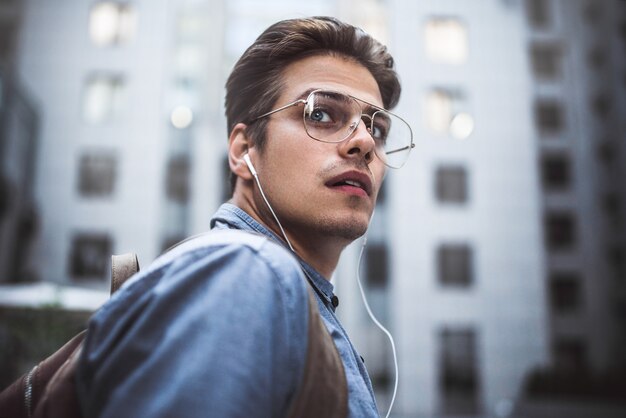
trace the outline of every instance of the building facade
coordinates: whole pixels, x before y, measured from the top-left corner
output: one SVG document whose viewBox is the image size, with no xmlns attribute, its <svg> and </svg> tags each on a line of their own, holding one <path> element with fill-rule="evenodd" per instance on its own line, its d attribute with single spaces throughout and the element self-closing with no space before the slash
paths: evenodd
<svg viewBox="0 0 626 418">
<path fill-rule="evenodd" d="M 396 338 L 400 370 L 400 386 L 394 412 L 399 416 L 508 416 L 528 370 L 548 363 L 547 308 L 545 304 L 544 265 L 537 155 L 531 104 L 532 81 L 526 49 L 526 24 L 522 2 L 486 1 L 389 1 L 391 46 L 402 78 L 403 96 L 397 112 L 408 117 L 414 131 L 416 146 L 408 164 L 401 170 L 388 174 L 384 207 L 373 221 L 383 223 L 370 232 L 378 235 L 375 246 L 366 249 L 364 267 L 375 298 Z M 383 335 L 365 320 L 355 320 L 361 331 L 367 367 L 373 368 L 368 358 L 390 357 Z M 387 392 L 379 398 L 388 400 L 393 384 L 393 366 L 386 360 L 381 371 L 379 381 L 387 383 Z M 389 264 L 386 270 L 376 266 L 375 256 Z M 370 266 L 380 272 L 368 273 Z"/>
<path fill-rule="evenodd" d="M 551 352 L 554 364 L 558 369 L 573 370 L 589 369 L 600 372 L 624 366 L 624 356 L 620 354 L 626 337 L 624 286 L 626 275 L 624 185 L 620 180 L 625 177 L 626 157 L 623 143 L 626 138 L 624 101 L 626 97 L 624 51 L 626 47 L 626 6 L 624 2 L 606 1 L 527 1 L 527 39 L 534 80 L 532 98 L 542 191 L 542 217 L 546 258 L 546 287 L 549 292 Z"/>
<path fill-rule="evenodd" d="M 36 154 L 35 196 L 42 209 L 38 243 L 32 262 L 39 278 L 56 282 L 107 288 L 109 254 L 136 251 L 144 262 L 149 262 L 172 243 L 192 232 L 195 213 L 191 208 L 197 199 L 206 207 L 216 207 L 218 196 L 209 192 L 222 184 L 210 180 L 220 177 L 219 159 L 204 151 L 204 143 L 212 143 L 218 131 L 209 127 L 218 117 L 214 114 L 220 106 L 214 99 L 218 96 L 219 69 L 212 57 L 221 57 L 221 11 L 203 2 L 84 2 L 78 1 L 53 4 L 34 0 L 25 2 L 17 60 L 18 75 L 41 108 L 40 146 Z M 194 160 L 199 151 L 204 158 L 201 176 Z M 194 176 L 204 179 L 199 186 L 193 180 Z M 206 97 L 205 91 L 213 91 L 214 96 Z"/>
<path fill-rule="evenodd" d="M 39 225 L 39 209 L 34 194 L 35 179 L 37 166 L 35 156 L 38 151 L 40 112 L 28 89 L 22 84 L 16 69 L 17 44 L 24 10 L 20 1 L 5 1 L 0 6 L 0 249 L 0 281 L 16 282 L 33 279 L 33 273 L 28 264 L 31 258 L 33 241 Z"/>
<path fill-rule="evenodd" d="M 557 0 L 323 0 L 301 4 L 289 1 L 158 0 L 49 2 L 30 0 L 21 2 L 19 34 L 13 67 L 30 108 L 21 132 L 37 132 L 27 153 L 34 168 L 21 172 L 32 183 L 25 195 L 39 210 L 36 246 L 23 270 L 42 280 L 106 289 L 108 285 L 108 261 L 111 253 L 138 252 L 144 265 L 181 238 L 207 229 L 212 212 L 230 195 L 226 157 L 227 135 L 223 111 L 224 83 L 235 61 L 262 30 L 278 19 L 311 15 L 334 15 L 364 28 L 389 46 L 399 70 L 404 93 L 396 111 L 412 124 L 416 148 L 403 169 L 389 172 L 364 246 L 361 240 L 347 249 L 333 280 L 340 299 L 339 313 L 372 375 L 381 412 L 385 413 L 394 388 L 394 367 L 389 343 L 366 315 L 355 279 L 359 274 L 373 312 L 394 334 L 400 373 L 394 416 L 512 416 L 533 371 L 550 369 L 606 371 L 621 365 L 626 313 L 624 198 L 626 75 L 626 8 L 623 1 Z M 1 260 L 7 260 L 12 241 L 3 237 Z M 19 166 L 4 158 L 2 170 Z"/>
</svg>

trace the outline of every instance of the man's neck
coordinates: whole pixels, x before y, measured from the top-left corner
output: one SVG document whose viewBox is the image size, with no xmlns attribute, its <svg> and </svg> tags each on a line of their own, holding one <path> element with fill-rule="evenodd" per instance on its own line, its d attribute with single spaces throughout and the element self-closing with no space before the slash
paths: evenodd
<svg viewBox="0 0 626 418">
<path fill-rule="evenodd" d="M 337 266 L 341 254 L 347 244 L 340 243 L 335 239 L 330 238 L 327 236 L 317 236 L 313 233 L 306 233 L 301 237 L 294 234 L 290 234 L 288 226 L 286 232 L 296 254 L 311 266 L 324 277 L 329 281 Z"/>
<path fill-rule="evenodd" d="M 251 205 L 249 200 L 235 196 L 229 201 L 244 211 L 259 223 L 276 235 L 288 249 L 290 244 L 296 254 L 329 281 L 337 265 L 341 253 L 348 244 L 342 239 L 336 239 L 311 231 L 303 232 L 299 234 L 293 232 L 300 229 L 293 228 L 289 228 L 289 224 L 281 222 L 288 239 L 284 237 L 280 227 L 272 215 L 270 211 L 260 211 L 253 205 Z"/>
</svg>

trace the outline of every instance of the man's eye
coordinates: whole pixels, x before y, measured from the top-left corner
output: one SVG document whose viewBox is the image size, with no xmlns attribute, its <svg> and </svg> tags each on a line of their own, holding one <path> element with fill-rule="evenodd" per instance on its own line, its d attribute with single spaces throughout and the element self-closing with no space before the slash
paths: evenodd
<svg viewBox="0 0 626 418">
<path fill-rule="evenodd" d="M 374 124 L 372 129 L 371 134 L 373 138 L 378 140 L 385 141 L 387 137 L 387 131 L 384 127 L 377 124 Z"/>
<path fill-rule="evenodd" d="M 315 122 L 322 122 L 322 123 L 326 122 L 331 122 L 332 120 L 329 114 L 326 112 L 320 109 L 315 109 L 310 113 L 309 118 L 310 119 Z"/>
</svg>

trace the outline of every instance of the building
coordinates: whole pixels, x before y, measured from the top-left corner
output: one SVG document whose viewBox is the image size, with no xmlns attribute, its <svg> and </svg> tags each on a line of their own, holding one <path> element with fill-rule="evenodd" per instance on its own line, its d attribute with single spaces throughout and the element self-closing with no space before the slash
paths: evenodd
<svg viewBox="0 0 626 418">
<path fill-rule="evenodd" d="M 36 161 L 35 156 L 38 150 L 40 113 L 37 104 L 28 90 L 22 83 L 15 67 L 16 46 L 23 12 L 21 3 L 17 1 L 5 1 L 0 4 L 0 249 L 0 281 L 20 281 L 32 279 L 33 273 L 28 266 L 33 242 L 39 223 L 39 209 L 34 194 L 36 170 Z"/>
<path fill-rule="evenodd" d="M 389 2 L 391 45 L 403 78 L 403 97 L 397 112 L 409 116 L 418 143 L 407 167 L 388 176 L 386 196 L 374 219 L 361 269 L 374 310 L 395 334 L 400 364 L 400 386 L 395 413 L 399 416 L 489 416 L 532 415 L 518 406 L 536 394 L 549 397 L 574 382 L 581 391 L 605 390 L 605 398 L 617 398 L 609 383 L 588 383 L 612 372 L 615 379 L 623 368 L 625 270 L 624 229 L 624 166 L 624 93 L 625 3 L 614 1 L 507 0 L 397 2 Z M 342 307 L 348 327 L 357 330 L 357 339 L 377 386 L 382 411 L 393 390 L 393 366 L 385 337 L 367 318 L 359 302 L 350 297 Z M 347 295 L 356 294 L 354 263 L 357 247 L 344 265 L 344 277 L 337 281 Z M 605 416 L 610 410 L 587 411 L 594 416 Z M 571 416 L 566 407 L 559 416 Z"/>
<path fill-rule="evenodd" d="M 108 260 L 112 253 L 136 251 L 145 265 L 178 239 L 208 229 L 210 215 L 228 195 L 223 87 L 234 61 L 266 26 L 284 17 L 332 14 L 361 26 L 390 46 L 400 73 L 404 93 L 396 111 L 413 126 L 416 147 L 406 167 L 389 175 L 368 235 L 360 270 L 357 265 L 363 242 L 354 243 L 345 254 L 334 279 L 341 302 L 338 311 L 371 373 L 382 414 L 386 410 L 393 391 L 394 371 L 389 343 L 364 312 L 355 278 L 359 269 L 373 311 L 395 336 L 401 383 L 393 412 L 395 416 L 512 416 L 535 370 L 592 371 L 599 374 L 621 366 L 626 313 L 625 261 L 625 175 L 626 33 L 624 1 L 571 0 L 323 0 L 301 4 L 289 1 L 203 0 L 66 1 L 61 3 L 29 0 L 0 7 L 3 27 L 21 36 L 3 60 L 13 64 L 10 71 L 26 106 L 10 108 L 28 138 L 23 164 L 9 164 L 7 134 L 0 143 L 4 179 L 9 171 L 25 181 L 23 207 L 38 207 L 37 242 L 29 262 L 22 261 L 18 270 L 47 281 L 105 289 L 108 285 Z M 5 225 L 18 225 L 20 208 L 6 215 L 5 192 L 0 188 L 1 229 L 0 280 L 7 281 L 10 241 Z M 0 127 L 4 134 L 9 106 L 0 103 Z M 30 251 L 27 239 L 21 252 L 25 261 Z"/>
<path fill-rule="evenodd" d="M 144 262 L 150 262 L 165 248 L 192 232 L 195 213 L 191 208 L 201 199 L 204 208 L 217 206 L 218 193 L 205 192 L 220 188 L 221 169 L 219 156 L 205 150 L 219 133 L 214 128 L 220 106 L 214 98 L 220 95 L 219 60 L 211 62 L 211 56 L 221 56 L 223 31 L 219 11 L 206 2 L 135 1 L 131 2 L 69 2 L 54 4 L 33 0 L 24 3 L 22 25 L 16 59 L 19 77 L 41 108 L 40 138 L 36 158 L 35 198 L 41 205 L 41 227 L 32 263 L 39 278 L 65 284 L 77 284 L 107 288 L 108 262 L 112 253 L 136 251 Z M 204 160 L 203 166 L 194 164 L 194 156 L 200 154 Z M 195 184 L 193 178 L 203 178 L 202 184 Z"/>
<path fill-rule="evenodd" d="M 532 81 L 526 49 L 526 23 L 521 2 L 501 1 L 389 1 L 391 47 L 403 81 L 403 95 L 397 112 L 409 118 L 417 144 L 407 166 L 388 175 L 383 209 L 376 214 L 370 240 L 376 244 L 366 248 L 366 277 L 376 302 L 395 336 L 400 370 L 400 385 L 394 413 L 400 416 L 433 416 L 452 415 L 507 416 L 528 370 L 549 362 L 547 334 L 541 218 L 541 193 L 536 165 L 537 153 L 531 104 Z M 361 329 L 358 347 L 365 347 L 363 355 L 376 380 L 387 383 L 387 391 L 379 399 L 388 399 L 393 386 L 393 367 L 387 360 L 379 371 L 368 359 L 390 357 L 383 335 L 364 319 L 355 319 L 348 326 Z M 375 260 L 386 260 L 387 268 L 380 268 Z"/>
<path fill-rule="evenodd" d="M 625 359 L 621 353 L 626 335 L 625 292 L 626 268 L 625 223 L 625 187 L 618 179 L 625 178 L 626 156 L 623 144 L 626 137 L 626 126 L 624 122 L 626 93 L 624 51 L 626 47 L 626 4 L 614 1 L 528 1 L 528 51 L 531 58 L 534 82 L 532 99 L 535 118 L 538 158 L 542 182 L 542 205 L 546 255 L 546 287 L 549 291 L 551 350 L 555 367 L 563 369 L 589 369 L 600 372 L 624 365 Z"/>
</svg>

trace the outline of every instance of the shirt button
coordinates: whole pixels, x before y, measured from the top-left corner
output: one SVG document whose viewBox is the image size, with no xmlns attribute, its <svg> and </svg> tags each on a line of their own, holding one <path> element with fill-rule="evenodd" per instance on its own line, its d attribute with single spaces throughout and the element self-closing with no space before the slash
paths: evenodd
<svg viewBox="0 0 626 418">
<path fill-rule="evenodd" d="M 332 304 L 335 308 L 338 307 L 339 303 L 339 300 L 337 296 L 335 295 L 333 295 L 331 299 L 331 302 Z"/>
</svg>

